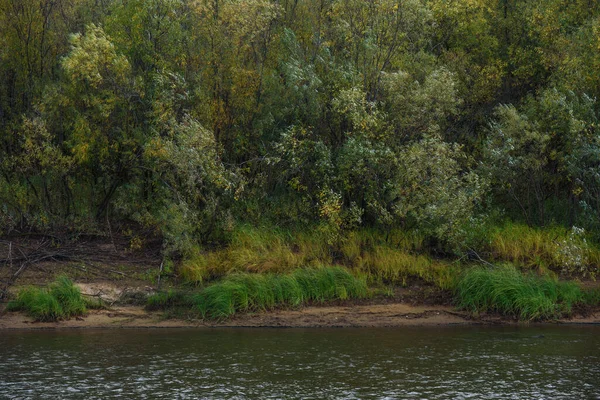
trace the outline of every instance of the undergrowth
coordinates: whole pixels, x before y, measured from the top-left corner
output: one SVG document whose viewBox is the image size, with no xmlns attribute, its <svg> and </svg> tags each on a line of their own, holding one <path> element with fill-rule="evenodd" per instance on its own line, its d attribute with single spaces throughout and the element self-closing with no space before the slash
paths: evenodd
<svg viewBox="0 0 600 400">
<path fill-rule="evenodd" d="M 411 254 L 397 249 L 384 246 L 377 246 L 354 260 L 350 263 L 356 268 L 366 274 L 370 282 L 384 283 L 405 286 L 411 278 L 418 278 L 437 287 L 445 290 L 454 288 L 460 271 L 459 265 L 440 260 L 435 260 L 428 256 Z"/>
<path fill-rule="evenodd" d="M 247 226 L 241 226 L 234 231 L 227 247 L 206 252 L 198 250 L 186 257 L 182 262 L 179 268 L 179 273 L 186 281 L 198 283 L 224 276 L 234 272 L 267 273 L 282 273 L 303 266 L 330 264 L 332 260 L 331 253 L 326 241 L 316 233 L 311 235 L 298 232 L 294 234 L 288 231 L 277 228 L 254 228 Z"/>
<path fill-rule="evenodd" d="M 553 270 L 564 274 L 595 278 L 600 264 L 600 248 L 587 238 L 584 230 L 576 227 L 569 229 L 557 226 L 542 228 L 534 228 L 522 224 L 506 223 L 502 226 L 490 229 L 486 234 L 488 240 L 487 250 L 495 260 L 511 262 L 527 268 L 535 268 L 542 272 Z"/>
<path fill-rule="evenodd" d="M 95 303 L 89 302 L 82 296 L 80 291 L 67 276 L 60 276 L 46 288 L 27 287 L 20 290 L 17 295 L 16 299 L 9 302 L 7 306 L 7 311 L 21 311 L 38 321 L 56 321 L 62 319 L 66 319 L 85 314 L 89 305 L 93 308 L 98 306 Z"/>
<path fill-rule="evenodd" d="M 148 308 L 153 310 L 177 307 L 192 308 L 204 319 L 220 320 L 228 318 L 238 313 L 267 310 L 277 307 L 290 306 L 297 306 L 313 302 L 321 303 L 326 301 L 362 298 L 368 296 L 367 284 L 364 278 L 356 277 L 343 267 L 319 267 L 313 268 L 298 269 L 290 273 L 282 274 L 260 274 L 238 273 L 228 276 L 196 293 L 170 292 L 156 294 L 148 299 Z"/>
<path fill-rule="evenodd" d="M 573 306 L 584 301 L 584 294 L 578 285 L 573 282 L 559 282 L 546 276 L 539 276 L 532 274 L 525 275 L 512 266 L 499 266 L 495 268 L 474 268 L 467 271 L 458 283 L 456 291 L 457 295 L 457 306 L 475 313 L 490 312 L 496 312 L 506 316 L 516 317 L 522 320 L 536 320 L 556 318 L 570 314 Z"/>
<path fill-rule="evenodd" d="M 455 284 L 456 271 L 446 261 L 434 260 L 424 252 L 424 237 L 416 232 L 393 230 L 385 232 L 366 229 L 349 232 L 339 238 L 335 243 L 331 243 L 317 231 L 294 232 L 278 229 L 255 228 L 244 226 L 233 232 L 230 244 L 226 247 L 206 252 L 199 251 L 183 260 L 177 271 L 184 281 L 199 284 L 237 272 L 260 273 L 284 273 L 305 266 L 332 265 L 337 264 L 365 273 L 370 282 L 382 282 L 394 284 L 405 284 L 410 277 L 417 277 L 444 289 L 452 288 Z"/>
<path fill-rule="evenodd" d="M 298 271 L 311 271 L 298 268 L 325 265 L 339 265 L 341 270 L 352 271 L 374 286 L 406 285 L 414 279 L 423 281 L 443 290 L 456 291 L 459 306 L 475 312 L 490 311 L 526 320 L 554 318 L 571 313 L 575 304 L 590 304 L 593 295 L 583 292 L 575 283 L 560 283 L 555 279 L 557 275 L 595 278 L 600 260 L 600 250 L 582 229 L 558 227 L 534 228 L 514 223 L 505 223 L 500 226 L 482 226 L 473 247 L 485 258 L 493 262 L 507 262 L 517 267 L 501 267 L 489 269 L 473 269 L 464 274 L 465 263 L 484 261 L 479 255 L 470 261 L 467 256 L 443 259 L 433 257 L 426 237 L 416 231 L 363 229 L 341 233 L 334 242 L 321 234 L 319 230 L 293 231 L 276 228 L 241 226 L 232 232 L 230 243 L 226 247 L 197 252 L 183 260 L 178 271 L 184 282 L 205 285 L 216 278 L 222 280 L 198 294 L 186 297 L 179 293 L 165 293 L 151 301 L 166 305 L 170 304 L 196 308 L 205 318 L 220 319 L 241 311 L 273 308 L 277 305 L 300 305 L 307 299 L 319 302 L 326 290 L 320 288 L 321 295 L 308 296 L 310 286 L 299 289 L 299 282 L 303 280 Z M 537 270 L 539 276 L 520 274 L 524 270 Z"/>
</svg>

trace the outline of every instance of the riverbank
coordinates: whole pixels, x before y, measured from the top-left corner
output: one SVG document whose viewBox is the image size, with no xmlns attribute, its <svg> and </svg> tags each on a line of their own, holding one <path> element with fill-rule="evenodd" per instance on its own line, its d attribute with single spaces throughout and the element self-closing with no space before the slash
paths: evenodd
<svg viewBox="0 0 600 400">
<path fill-rule="evenodd" d="M 285 309 L 238 315 L 225 321 L 214 321 L 180 318 L 166 318 L 163 312 L 150 312 L 139 306 L 121 306 L 100 310 L 91 310 L 83 317 L 55 322 L 36 322 L 31 318 L 21 313 L 3 313 L 0 317 L 0 330 L 69 329 L 175 328 L 220 327 L 324 328 L 341 327 L 400 327 L 474 325 L 508 325 L 525 324 L 516 320 L 494 315 L 482 315 L 476 318 L 465 312 L 457 311 L 452 306 L 435 305 L 431 306 L 400 303 L 389 303 L 385 304 L 357 304 L 326 306 L 313 306 L 290 310 Z M 600 310 L 591 310 L 585 315 L 578 315 L 571 318 L 544 322 L 544 324 L 600 324 Z"/>
<path fill-rule="evenodd" d="M 408 327 L 476 325 L 509 325 L 540 324 L 539 319 L 534 322 L 519 321 L 516 316 L 502 315 L 497 312 L 486 312 L 474 313 L 457 309 L 455 296 L 452 292 L 418 280 L 404 286 L 369 289 L 370 295 L 365 298 L 336 299 L 325 301 L 312 301 L 294 306 L 286 305 L 236 312 L 225 318 L 204 318 L 196 311 L 171 302 L 168 298 L 177 299 L 177 288 L 164 289 L 160 293 L 169 295 L 162 300 L 166 302 L 162 308 L 148 307 L 149 301 L 157 291 L 156 287 L 149 286 L 150 282 L 131 280 L 89 280 L 75 283 L 79 295 L 103 306 L 98 309 L 89 309 L 81 315 L 52 322 L 42 322 L 23 312 L 8 312 L 5 305 L 0 304 L 0 330 L 26 330 L 49 329 L 54 330 L 146 328 L 251 327 L 292 328 L 379 327 Z M 570 318 L 545 318 L 543 324 L 600 324 L 600 307 L 580 304 L 569 313 Z M 589 281 L 579 284 L 591 288 L 598 287 L 598 282 Z M 48 283 L 38 283 L 37 287 L 47 287 Z M 12 297 L 15 298 L 18 287 L 14 287 Z"/>
<path fill-rule="evenodd" d="M 108 243 L 101 240 L 63 245 L 57 249 L 44 238 L 36 238 L 27 246 L 21 241 L 22 259 L 8 257 L 10 268 L 2 268 L 2 281 L 7 282 L 18 275 L 14 285 L 8 288 L 6 300 L 19 298 L 18 293 L 28 287 L 36 293 L 38 320 L 59 320 L 59 322 L 34 322 L 31 299 L 22 298 L 23 303 L 11 310 L 29 311 L 27 315 L 13 312 L 0 314 L 0 329 L 45 329 L 187 327 L 376 327 L 477 324 L 518 324 L 517 320 L 556 323 L 600 323 L 600 283 L 589 277 L 558 276 L 550 270 L 533 271 L 531 267 L 494 266 L 482 260 L 474 264 L 464 260 L 436 259 L 398 249 L 401 245 L 364 245 L 364 237 L 353 251 L 346 242 L 343 254 L 332 260 L 326 260 L 323 254 L 311 262 L 307 255 L 315 253 L 285 245 L 272 249 L 276 238 L 260 239 L 269 244 L 266 248 L 241 241 L 229 247 L 206 253 L 207 259 L 193 264 L 164 265 L 157 252 L 134 253 L 122 243 L 107 250 Z M 46 296 L 57 276 L 69 277 L 79 288 L 75 291 L 65 288 L 73 296 L 82 298 L 76 301 L 85 312 L 63 310 L 54 314 L 55 304 Z M 220 273 L 210 272 L 210 280 L 194 281 L 191 276 L 205 276 L 205 272 L 185 277 L 192 267 L 204 270 L 211 265 L 219 265 Z M 279 271 L 273 265 L 283 265 L 289 257 L 287 269 Z M 244 255 L 245 263 L 239 263 L 243 249 L 249 250 Z M 305 268 L 291 268 L 301 261 L 306 264 Z M 232 271 L 226 271 L 224 265 L 231 265 Z M 90 310 L 100 304 L 104 309 Z M 559 319 L 568 315 L 572 319 Z"/>
</svg>

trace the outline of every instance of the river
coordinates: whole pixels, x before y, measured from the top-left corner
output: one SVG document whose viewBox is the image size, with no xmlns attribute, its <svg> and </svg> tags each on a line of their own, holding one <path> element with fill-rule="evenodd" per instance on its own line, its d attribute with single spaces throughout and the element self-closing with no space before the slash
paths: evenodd
<svg viewBox="0 0 600 400">
<path fill-rule="evenodd" d="M 97 399 L 118 398 L 176 399 L 454 399 L 600 399 L 600 327 L 566 326 L 472 327 L 426 327 L 383 329 L 352 328 L 342 329 L 222 329 L 58 331 L 0 331 L 0 398 Z"/>
</svg>

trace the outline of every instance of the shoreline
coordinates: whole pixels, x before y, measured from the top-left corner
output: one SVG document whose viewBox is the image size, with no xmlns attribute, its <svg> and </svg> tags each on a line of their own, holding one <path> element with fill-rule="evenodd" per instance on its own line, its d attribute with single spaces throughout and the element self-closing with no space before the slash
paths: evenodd
<svg viewBox="0 0 600 400">
<path fill-rule="evenodd" d="M 311 306 L 298 309 L 283 309 L 239 315 L 224 321 L 209 321 L 179 318 L 165 318 L 164 313 L 147 311 L 141 306 L 122 306 L 109 309 L 89 311 L 86 316 L 57 322 L 35 322 L 29 317 L 22 313 L 4 312 L 0 314 L 0 331 L 27 330 L 64 330 L 123 329 L 198 328 L 363 328 L 442 326 L 506 326 L 541 325 L 600 325 L 600 310 L 595 310 L 589 315 L 541 322 L 537 321 L 525 322 L 494 315 L 484 315 L 475 319 L 465 312 L 457 311 L 451 306 L 418 306 L 401 303 L 387 303 L 389 304 L 334 306 Z"/>
</svg>

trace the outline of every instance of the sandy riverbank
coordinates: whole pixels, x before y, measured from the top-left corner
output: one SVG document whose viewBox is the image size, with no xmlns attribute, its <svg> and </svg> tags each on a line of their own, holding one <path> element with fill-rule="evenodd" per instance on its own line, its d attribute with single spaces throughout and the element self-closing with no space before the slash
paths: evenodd
<svg viewBox="0 0 600 400">
<path fill-rule="evenodd" d="M 510 325 L 518 322 L 494 316 L 484 316 L 474 319 L 466 313 L 458 312 L 449 306 L 416 306 L 399 303 L 390 304 L 306 307 L 298 310 L 281 310 L 241 315 L 222 322 L 211 322 L 188 319 L 165 319 L 162 313 L 148 312 L 138 306 L 116 307 L 106 310 L 92 310 L 86 317 L 57 322 L 35 322 L 24 314 L 18 313 L 5 313 L 0 316 L 0 330 L 13 329 L 86 329 L 109 328 L 175 328 L 208 327 L 310 327 L 318 328 L 331 327 L 382 327 L 431 326 L 496 324 Z M 588 315 L 554 321 L 546 323 L 575 324 L 600 324 L 600 311 Z"/>
</svg>

